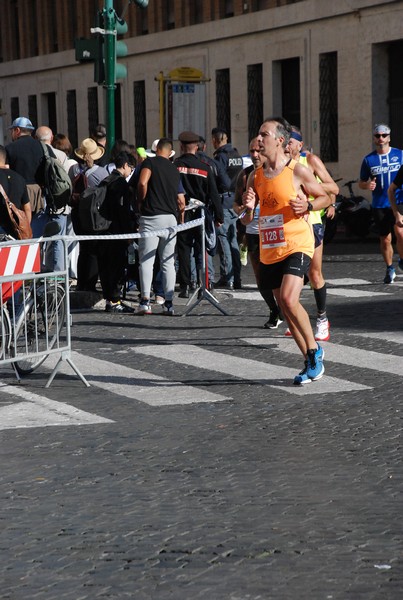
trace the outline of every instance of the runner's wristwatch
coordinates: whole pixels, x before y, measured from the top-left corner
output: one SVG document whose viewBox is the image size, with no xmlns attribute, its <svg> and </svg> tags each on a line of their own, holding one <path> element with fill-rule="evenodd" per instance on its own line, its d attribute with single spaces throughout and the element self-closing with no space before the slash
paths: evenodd
<svg viewBox="0 0 403 600">
<path fill-rule="evenodd" d="M 307 201 L 307 210 L 309 211 L 313 211 L 314 209 L 312 203 L 309 201 Z"/>
</svg>

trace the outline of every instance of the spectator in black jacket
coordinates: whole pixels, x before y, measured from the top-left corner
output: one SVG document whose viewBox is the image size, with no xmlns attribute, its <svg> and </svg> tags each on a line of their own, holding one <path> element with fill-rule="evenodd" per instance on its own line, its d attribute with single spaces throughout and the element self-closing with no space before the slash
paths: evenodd
<svg viewBox="0 0 403 600">
<path fill-rule="evenodd" d="M 18 208 L 24 211 L 30 223 L 31 220 L 31 208 L 25 181 L 20 175 L 8 167 L 6 163 L 6 151 L 4 147 L 0 145 L 0 184 L 10 201 Z M 10 226 L 8 214 L 6 207 L 3 203 L 0 203 L 0 233 L 5 233 L 13 236 L 13 230 Z"/>
<path fill-rule="evenodd" d="M 96 242 L 99 273 L 103 294 L 106 301 L 105 311 L 115 313 L 133 313 L 133 309 L 121 302 L 121 286 L 127 261 L 127 254 L 128 240 L 101 240 Z M 131 157 L 124 152 L 115 157 L 115 168 L 107 179 L 107 211 L 112 222 L 107 233 L 112 234 L 121 234 L 130 233 L 134 230 L 131 207 L 133 198 L 131 188 L 126 180 L 132 172 Z"/>
<path fill-rule="evenodd" d="M 199 135 L 189 131 L 184 131 L 178 136 L 181 143 L 181 155 L 174 162 L 181 175 L 181 180 L 185 191 L 186 205 L 191 198 L 199 200 L 212 208 L 215 222 L 219 228 L 223 222 L 223 212 L 213 173 L 209 166 L 195 155 L 198 150 Z M 191 251 L 193 247 L 197 267 L 201 267 L 200 240 L 200 229 L 196 227 L 179 233 L 177 239 L 177 247 L 179 263 L 179 271 L 178 275 L 180 287 L 179 297 L 184 298 L 189 297 L 189 289 L 191 282 Z M 196 210 L 188 210 L 185 214 L 185 222 L 198 218 L 200 211 Z"/>
<path fill-rule="evenodd" d="M 229 143 L 227 134 L 222 128 L 214 128 L 212 131 L 212 142 L 215 149 L 214 154 L 214 159 L 224 172 L 225 176 L 218 185 L 218 189 L 222 202 L 224 214 L 224 223 L 218 232 L 218 236 L 220 247 L 220 264 L 221 278 L 217 285 L 237 289 L 241 288 L 241 267 L 239 247 L 237 239 L 237 215 L 233 210 L 233 205 L 235 197 L 235 188 L 237 177 L 243 166 L 242 158 L 237 150 Z"/>
</svg>

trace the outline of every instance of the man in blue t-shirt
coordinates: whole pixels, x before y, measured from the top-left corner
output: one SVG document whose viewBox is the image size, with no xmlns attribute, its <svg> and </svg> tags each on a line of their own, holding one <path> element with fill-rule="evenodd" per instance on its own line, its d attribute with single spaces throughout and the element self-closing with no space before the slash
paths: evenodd
<svg viewBox="0 0 403 600">
<path fill-rule="evenodd" d="M 394 229 L 395 219 L 388 197 L 388 190 L 403 162 L 403 151 L 390 146 L 390 136 L 391 130 L 387 124 L 375 124 L 373 132 L 373 138 L 376 149 L 371 153 L 364 157 L 361 167 L 359 185 L 361 189 L 372 191 L 372 206 L 374 219 L 379 231 L 381 253 L 387 266 L 384 284 L 393 284 L 396 274 L 393 264 L 393 258 L 392 233 Z M 403 268 L 403 236 L 397 236 L 397 248 L 399 255 L 399 268 Z M 396 193 L 396 204 L 403 202 L 403 191 L 399 189 Z"/>
</svg>

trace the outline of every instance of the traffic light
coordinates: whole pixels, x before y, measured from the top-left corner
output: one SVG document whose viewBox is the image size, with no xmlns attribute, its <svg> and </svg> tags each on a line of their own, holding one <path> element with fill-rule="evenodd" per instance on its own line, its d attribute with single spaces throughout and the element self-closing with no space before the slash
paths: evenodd
<svg viewBox="0 0 403 600">
<path fill-rule="evenodd" d="M 94 81 L 98 84 L 103 84 L 105 81 L 104 49 L 104 35 L 100 32 L 103 30 L 104 24 L 103 16 L 102 12 L 97 12 L 95 19 L 95 25 L 94 32 L 95 36 L 94 40 L 96 45 L 96 55 L 94 65 Z"/>
<path fill-rule="evenodd" d="M 128 49 L 126 43 L 122 41 L 116 39 L 115 46 L 115 79 L 123 79 L 127 77 L 127 67 L 123 64 L 117 62 L 118 58 L 126 57 L 128 53 Z M 116 35 L 123 35 L 128 32 L 128 27 L 127 22 L 120 18 L 116 14 L 115 23 Z"/>
</svg>

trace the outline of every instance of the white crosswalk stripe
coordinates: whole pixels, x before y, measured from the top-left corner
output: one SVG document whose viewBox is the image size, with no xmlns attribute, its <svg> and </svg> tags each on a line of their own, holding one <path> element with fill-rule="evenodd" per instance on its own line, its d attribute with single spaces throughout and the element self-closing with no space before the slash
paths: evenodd
<svg viewBox="0 0 403 600">
<path fill-rule="evenodd" d="M 369 338 L 383 340 L 403 345 L 403 331 L 382 331 L 380 332 L 372 332 L 358 333 L 354 334 L 365 338 Z"/>
<path fill-rule="evenodd" d="M 115 396 L 121 396 L 153 406 L 170 406 L 183 404 L 220 402 L 232 399 L 230 395 L 217 393 L 207 390 L 205 384 L 217 384 L 217 375 L 234 377 L 240 381 L 253 381 L 272 389 L 277 389 L 295 396 L 311 396 L 320 400 L 323 394 L 359 391 L 373 389 L 363 383 L 362 374 L 357 374 L 352 382 L 351 376 L 344 379 L 332 376 L 332 363 L 380 372 L 403 377 L 403 357 L 359 348 L 349 345 L 326 342 L 324 346 L 326 354 L 326 373 L 322 379 L 304 387 L 293 386 L 292 381 L 302 364 L 291 355 L 299 356 L 299 351 L 293 340 L 277 335 L 270 335 L 262 337 L 245 337 L 241 341 L 252 346 L 267 347 L 267 354 L 260 360 L 232 355 L 191 344 L 144 345 L 125 349 L 122 353 L 155 358 L 166 376 L 161 376 L 108 361 L 85 356 L 77 352 L 72 353 L 72 359 L 90 383 Z M 11 397 L 15 396 L 20 401 L 14 402 L 5 400 L 5 405 L 0 406 L 0 429 L 110 423 L 109 419 L 83 411 L 62 402 L 56 402 L 19 386 L 0 383 L 0 389 Z M 190 385 L 175 380 L 175 375 L 182 364 L 203 370 L 200 376 L 200 385 Z M 403 332 L 388 331 L 357 333 L 353 335 L 403 344 Z M 52 355 L 42 367 L 50 371 L 56 363 L 58 356 Z M 75 377 L 69 365 L 63 361 L 59 372 Z M 172 368 L 165 367 L 172 362 Z"/>
<path fill-rule="evenodd" d="M 56 426 L 83 425 L 109 423 L 113 421 L 78 409 L 65 403 L 54 401 L 37 394 L 28 391 L 15 385 L 11 386 L 0 382 L 0 389 L 3 393 L 6 393 L 24 400 L 16 403 L 10 403 L 0 407 L 0 430 L 22 428 Z"/>
<path fill-rule="evenodd" d="M 145 346 L 132 348 L 133 351 L 160 359 L 170 360 L 239 378 L 248 381 L 253 381 L 297 395 L 335 393 L 371 389 L 364 385 L 349 381 L 327 376 L 311 385 L 302 387 L 293 385 L 293 380 L 302 366 L 292 368 L 270 363 L 268 355 L 268 361 L 264 362 L 207 350 L 196 346 L 175 344 L 171 346 Z M 284 343 L 291 347 L 296 348 L 294 341 L 283 338 Z M 265 344 L 272 344 L 274 338 L 265 338 Z M 254 338 L 244 340 L 252 344 Z M 282 349 L 282 343 L 277 346 Z"/>
<path fill-rule="evenodd" d="M 152 406 L 165 406 L 181 404 L 190 404 L 196 402 L 216 402 L 228 400 L 229 397 L 203 390 L 174 380 L 175 371 L 172 371 L 172 379 L 167 378 L 143 371 L 134 369 L 107 361 L 85 356 L 76 352 L 72 352 L 72 361 L 79 366 L 81 372 L 90 384 L 97 386 L 112 393 L 136 400 Z M 71 375 L 72 371 L 68 364 L 62 363 L 59 373 Z M 52 368 L 56 362 L 56 358 L 50 356 L 46 363 L 47 368 Z M 142 347 L 136 347 L 135 351 L 141 352 Z M 132 352 L 133 348 L 127 351 Z"/>
<path fill-rule="evenodd" d="M 356 289 L 352 286 L 373 286 L 373 282 L 364 279 L 344 278 L 337 279 L 330 279 L 326 281 L 327 285 L 327 293 L 331 296 L 335 296 L 353 298 L 370 298 L 390 295 L 391 289 L 386 287 L 387 291 L 381 291 Z M 261 294 L 255 289 L 245 288 L 241 290 L 229 291 L 224 289 L 222 290 L 216 290 L 215 294 L 229 294 L 239 300 L 263 301 Z M 308 293 L 312 292 L 311 288 L 307 285 L 302 289 L 302 294 Z"/>
<path fill-rule="evenodd" d="M 337 296 L 351 298 L 372 298 L 378 296 L 386 296 L 390 295 L 386 292 L 370 291 L 359 289 L 358 290 L 350 288 L 335 288 L 327 287 L 327 294 L 331 296 Z"/>
<path fill-rule="evenodd" d="M 365 350 L 359 348 L 327 342 L 323 344 L 326 355 L 326 360 L 335 362 L 358 368 L 368 369 L 400 376 L 403 376 L 403 357 L 400 356 Z M 269 338 L 244 338 L 243 341 L 256 346 L 263 346 L 275 344 L 279 351 L 288 353 L 299 354 L 299 351 L 294 341 L 286 338 Z"/>
</svg>

